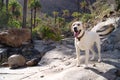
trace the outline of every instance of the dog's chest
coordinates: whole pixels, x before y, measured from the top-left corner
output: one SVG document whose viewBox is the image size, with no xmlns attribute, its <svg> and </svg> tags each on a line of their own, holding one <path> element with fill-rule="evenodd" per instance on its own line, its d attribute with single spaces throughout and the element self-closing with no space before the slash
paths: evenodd
<svg viewBox="0 0 120 80">
<path fill-rule="evenodd" d="M 87 46 L 86 43 L 81 41 L 77 41 L 76 44 L 79 49 L 84 50 L 88 47 Z"/>
<path fill-rule="evenodd" d="M 82 50 L 90 49 L 91 47 L 91 45 L 92 47 L 95 41 L 95 37 L 96 38 L 93 33 L 93 35 L 92 36 L 89 32 L 89 34 L 85 34 L 81 40 L 79 41 L 76 37 L 75 42 L 76 47 Z"/>
</svg>

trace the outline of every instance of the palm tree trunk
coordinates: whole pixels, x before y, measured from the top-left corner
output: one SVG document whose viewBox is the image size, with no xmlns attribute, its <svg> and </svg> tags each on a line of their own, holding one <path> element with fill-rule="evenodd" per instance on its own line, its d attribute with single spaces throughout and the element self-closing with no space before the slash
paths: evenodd
<svg viewBox="0 0 120 80">
<path fill-rule="evenodd" d="M 8 8 L 9 0 L 6 0 L 6 14 L 8 18 Z"/>
<path fill-rule="evenodd" d="M 36 25 L 36 8 L 34 8 L 34 28 Z"/>
<path fill-rule="evenodd" d="M 2 0 L 0 1 L 1 3 L 0 10 L 2 10 L 4 4 L 4 0 Z"/>
<path fill-rule="evenodd" d="M 27 0 L 24 0 L 23 13 L 23 23 L 22 28 L 25 28 L 26 27 L 26 23 L 27 13 Z"/>
<path fill-rule="evenodd" d="M 4 4 L 4 0 L 2 0 L 2 8 Z"/>
<path fill-rule="evenodd" d="M 6 12 L 8 12 L 8 6 L 9 0 L 6 0 Z"/>
<path fill-rule="evenodd" d="M 33 43 L 32 37 L 32 33 L 33 21 L 33 9 L 31 7 L 31 43 Z"/>
</svg>

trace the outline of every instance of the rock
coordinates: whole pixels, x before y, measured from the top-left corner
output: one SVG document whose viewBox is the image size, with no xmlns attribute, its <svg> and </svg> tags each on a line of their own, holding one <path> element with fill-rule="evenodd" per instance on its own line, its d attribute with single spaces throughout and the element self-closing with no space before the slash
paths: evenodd
<svg viewBox="0 0 120 80">
<path fill-rule="evenodd" d="M 7 57 L 7 49 L 0 48 L 0 61 L 2 61 L 5 57 L 6 55 Z"/>
<path fill-rule="evenodd" d="M 22 55 L 14 54 L 15 55 L 11 55 L 8 59 L 8 63 L 10 68 L 13 69 L 20 67 L 21 67 L 25 66 L 26 60 Z"/>
<path fill-rule="evenodd" d="M 102 47 L 102 51 L 112 51 L 116 49 L 120 50 L 120 44 L 119 46 L 120 42 L 120 36 L 119 38 L 120 30 L 120 26 L 119 24 L 117 29 L 116 27 L 116 30 L 109 35 L 105 41 L 104 39 L 104 41 L 101 46 L 102 46 L 101 49 Z"/>
<path fill-rule="evenodd" d="M 40 40 L 35 40 L 34 43 L 34 48 L 40 52 L 41 53 L 45 53 L 55 48 L 56 48 L 56 44 L 55 44 L 52 42 Z"/>
<path fill-rule="evenodd" d="M 14 47 L 18 47 L 22 45 L 22 43 L 27 41 L 30 40 L 31 36 L 30 34 L 30 30 L 28 29 L 8 29 L 10 30 L 0 32 L 0 43 L 10 46 Z"/>
<path fill-rule="evenodd" d="M 8 62 L 5 62 L 0 65 L 3 67 L 8 67 L 8 65 L 9 67 Z"/>
<path fill-rule="evenodd" d="M 120 78 L 120 70 L 116 70 L 116 73 L 115 71 L 116 76 L 119 76 Z"/>
<path fill-rule="evenodd" d="M 120 80 L 120 76 L 119 78 L 118 76 L 116 80 Z"/>
<path fill-rule="evenodd" d="M 31 59 L 31 60 L 26 62 L 26 65 L 29 66 L 34 66 L 38 65 L 38 64 L 41 59 L 42 58 L 35 58 Z"/>
</svg>

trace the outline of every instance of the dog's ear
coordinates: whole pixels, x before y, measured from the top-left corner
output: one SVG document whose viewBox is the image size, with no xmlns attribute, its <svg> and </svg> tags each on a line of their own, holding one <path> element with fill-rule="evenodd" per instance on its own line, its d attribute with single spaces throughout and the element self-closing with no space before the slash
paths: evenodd
<svg viewBox="0 0 120 80">
<path fill-rule="evenodd" d="M 83 29 L 87 30 L 86 29 L 87 24 L 86 23 L 82 23 L 83 27 Z"/>
<path fill-rule="evenodd" d="M 71 22 L 69 25 L 69 29 L 73 32 L 73 26 L 74 22 Z"/>
</svg>

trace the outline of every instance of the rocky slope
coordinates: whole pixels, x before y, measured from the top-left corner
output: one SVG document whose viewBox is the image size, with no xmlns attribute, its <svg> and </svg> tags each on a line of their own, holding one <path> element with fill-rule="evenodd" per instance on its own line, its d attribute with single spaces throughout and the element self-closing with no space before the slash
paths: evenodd
<svg viewBox="0 0 120 80">
<path fill-rule="evenodd" d="M 76 4 L 77 0 L 56 0 L 58 1 L 54 0 L 40 0 L 40 2 L 42 6 L 41 12 L 42 11 L 44 13 L 46 13 L 52 15 L 53 10 L 54 11 L 57 11 L 61 13 L 63 12 L 61 11 L 66 9 L 70 11 L 70 12 L 77 11 L 77 2 Z M 18 0 L 19 1 L 23 6 L 23 0 Z M 95 2 L 97 0 L 90 0 L 91 3 Z M 82 0 L 78 0 L 80 1 Z"/>
</svg>

